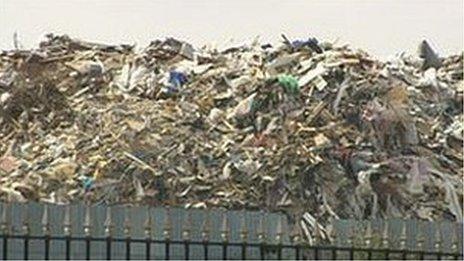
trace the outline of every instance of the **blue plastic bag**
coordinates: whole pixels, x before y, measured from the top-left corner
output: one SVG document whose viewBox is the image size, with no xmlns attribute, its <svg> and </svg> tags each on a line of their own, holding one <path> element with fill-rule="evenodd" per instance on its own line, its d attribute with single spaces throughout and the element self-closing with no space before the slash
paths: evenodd
<svg viewBox="0 0 464 261">
<path fill-rule="evenodd" d="M 180 87 L 184 85 L 188 81 L 187 77 L 184 73 L 176 71 L 171 71 L 169 75 L 169 83 L 173 85 L 175 87 Z"/>
</svg>

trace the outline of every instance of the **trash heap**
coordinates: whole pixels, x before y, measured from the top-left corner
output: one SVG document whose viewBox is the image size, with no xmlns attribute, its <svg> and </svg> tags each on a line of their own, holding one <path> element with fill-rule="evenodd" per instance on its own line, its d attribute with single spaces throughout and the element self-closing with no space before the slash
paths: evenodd
<svg viewBox="0 0 464 261">
<path fill-rule="evenodd" d="M 303 232 L 309 239 L 317 231 L 324 235 L 331 220 L 341 218 L 376 218 L 399 217 L 433 220 L 462 220 L 463 182 L 463 54 L 428 61 L 428 57 L 402 55 L 386 62 L 379 61 L 364 52 L 314 39 L 291 41 L 286 37 L 280 46 L 258 43 L 221 50 L 208 47 L 199 48 L 172 38 L 154 41 L 142 51 L 131 45 L 103 45 L 49 34 L 36 50 L 4 50 L 0 56 L 0 197 L 2 201 L 38 201 L 56 203 L 68 203 L 84 200 L 92 203 L 161 204 L 199 208 L 214 207 L 260 209 L 286 212 L 297 233 Z"/>
</svg>

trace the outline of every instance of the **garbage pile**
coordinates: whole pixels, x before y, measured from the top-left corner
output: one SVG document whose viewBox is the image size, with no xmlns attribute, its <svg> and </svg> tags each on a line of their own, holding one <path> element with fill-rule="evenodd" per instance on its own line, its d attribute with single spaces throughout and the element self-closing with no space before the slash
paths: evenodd
<svg viewBox="0 0 464 261">
<path fill-rule="evenodd" d="M 463 182 L 463 54 L 437 59 L 431 62 L 425 57 L 401 55 L 387 62 L 379 61 L 362 51 L 312 39 L 291 41 L 286 37 L 280 46 L 257 43 L 220 50 L 209 47 L 197 48 L 188 43 L 171 38 L 154 41 L 142 51 L 131 45 L 105 45 L 49 34 L 36 50 L 4 50 L 0 56 L 0 197 L 2 201 L 38 201 L 56 203 L 68 203 L 84 200 L 92 203 L 163 204 L 199 208 L 214 207 L 260 209 L 285 212 L 309 239 L 315 229 L 323 234 L 332 219 L 403 217 L 430 220 L 462 220 Z"/>
</svg>

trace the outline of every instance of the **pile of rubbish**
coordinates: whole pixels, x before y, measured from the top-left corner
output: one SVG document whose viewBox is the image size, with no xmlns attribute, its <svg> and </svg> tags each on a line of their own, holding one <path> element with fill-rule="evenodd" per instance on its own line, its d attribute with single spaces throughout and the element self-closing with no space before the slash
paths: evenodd
<svg viewBox="0 0 464 261">
<path fill-rule="evenodd" d="M 420 56 L 401 55 L 387 62 L 379 61 L 362 51 L 314 39 L 291 41 L 286 37 L 280 46 L 257 43 L 220 50 L 208 46 L 197 48 L 188 43 L 171 38 L 154 41 L 142 50 L 130 45 L 103 45 L 50 34 L 35 50 L 4 50 L 0 56 L 0 200 L 5 201 L 37 201 L 61 204 L 79 201 L 132 204 L 167 205 L 201 208 L 214 207 L 260 209 L 285 212 L 296 229 L 310 238 L 314 230 L 324 233 L 331 220 L 342 218 L 376 218 L 401 217 L 428 220 L 462 220 L 463 182 L 463 54 L 440 58 L 423 41 Z"/>
</svg>

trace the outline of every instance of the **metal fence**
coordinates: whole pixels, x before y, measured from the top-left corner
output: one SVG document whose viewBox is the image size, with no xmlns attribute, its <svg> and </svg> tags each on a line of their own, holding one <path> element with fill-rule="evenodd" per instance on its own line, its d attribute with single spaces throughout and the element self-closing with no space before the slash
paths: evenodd
<svg viewBox="0 0 464 261">
<path fill-rule="evenodd" d="M 268 213 L 244 211 L 223 211 L 219 210 L 207 211 L 164 208 L 131 208 L 120 206 L 87 206 L 83 205 L 63 206 L 36 204 L 16 204 L 4 203 L 1 207 L 1 237 L 0 252 L 3 260 L 12 259 L 132 259 L 280 259 L 447 259 L 462 260 L 462 224 L 453 224 L 441 225 L 433 229 L 424 222 L 412 229 L 406 221 L 400 221 L 395 232 L 394 223 L 384 222 L 363 222 L 361 226 L 350 225 L 348 229 L 334 229 L 331 236 L 336 239 L 330 245 L 324 243 L 317 236 L 314 245 L 306 244 L 298 235 L 290 233 L 285 216 L 274 213 Z"/>
</svg>

